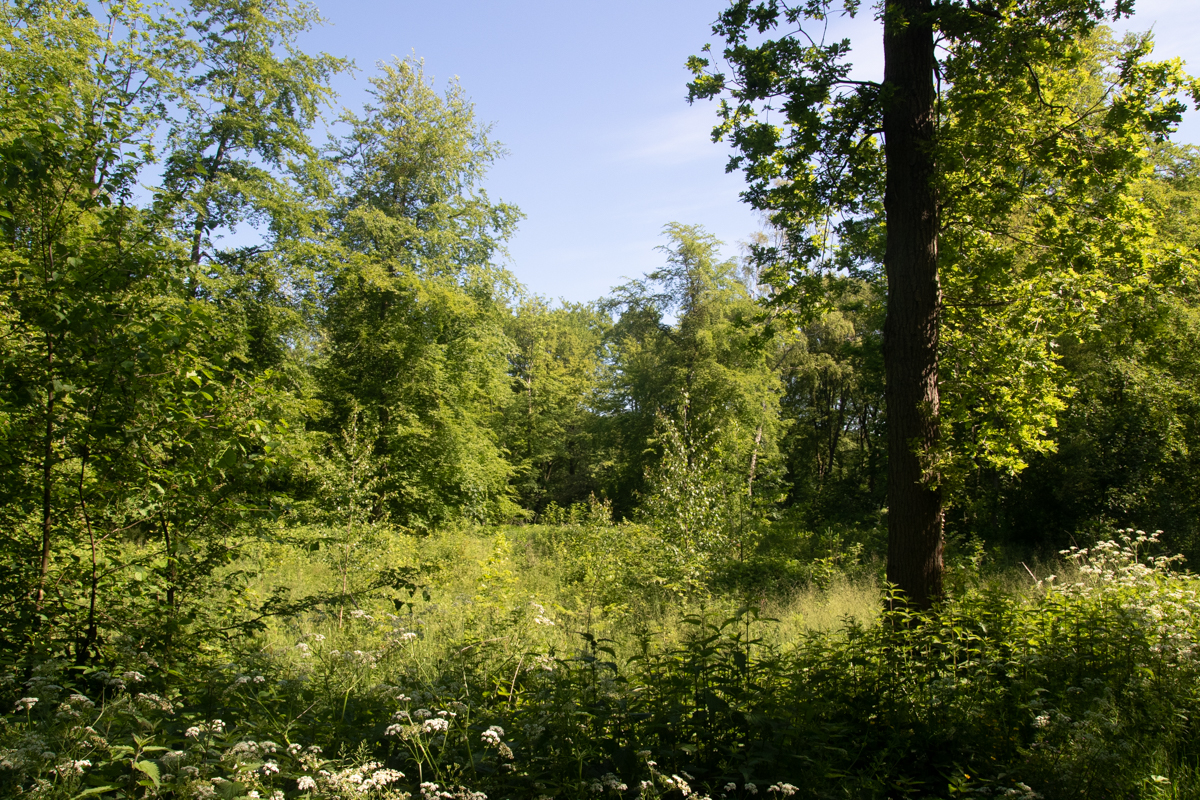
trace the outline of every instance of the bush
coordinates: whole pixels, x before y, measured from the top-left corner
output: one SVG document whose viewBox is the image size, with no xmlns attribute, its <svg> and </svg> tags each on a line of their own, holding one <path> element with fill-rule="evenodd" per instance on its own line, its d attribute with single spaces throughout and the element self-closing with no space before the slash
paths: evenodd
<svg viewBox="0 0 1200 800">
<path fill-rule="evenodd" d="M 1173 570 L 1174 559 L 1148 555 L 1157 537 L 1124 531 L 1114 542 L 1063 553 L 1065 580 L 1047 577 L 1026 594 L 977 581 L 932 614 L 915 614 L 893 600 L 877 622 L 809 632 L 783 644 L 755 608 L 730 609 L 714 599 L 681 618 L 682 632 L 658 645 L 645 626 L 621 641 L 562 629 L 569 618 L 511 591 L 488 612 L 488 630 L 436 623 L 435 615 L 451 613 L 437 598 L 398 615 L 379 609 L 300 620 L 244 648 L 238 663 L 207 671 L 184 683 L 145 659 L 121 672 L 84 670 L 52 660 L 7 677 L 15 701 L 0 727 L 0 790 L 8 797 L 491 797 L 495 798 L 658 797 L 1013 797 L 1036 798 L 1185 797 L 1200 795 L 1195 766 L 1200 758 L 1199 580 Z M 493 572 L 511 565 L 508 538 L 487 557 Z M 599 546 L 580 530 L 559 530 L 566 537 L 585 550 Z"/>
</svg>

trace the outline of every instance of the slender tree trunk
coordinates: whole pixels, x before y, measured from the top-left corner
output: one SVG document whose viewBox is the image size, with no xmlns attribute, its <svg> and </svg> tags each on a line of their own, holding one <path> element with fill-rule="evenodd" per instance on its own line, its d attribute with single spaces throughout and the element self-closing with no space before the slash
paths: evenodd
<svg viewBox="0 0 1200 800">
<path fill-rule="evenodd" d="M 888 436 L 888 503 L 889 537 L 887 577 L 915 607 L 928 608 L 942 595 L 942 500 L 931 464 L 939 440 L 938 343 L 941 296 L 937 263 L 939 217 L 934 146 L 936 98 L 934 82 L 935 59 L 930 0 L 887 0 L 884 13 L 885 107 L 883 122 L 887 168 L 885 202 L 887 233 L 885 257 L 888 291 L 884 339 Z"/>
<path fill-rule="evenodd" d="M 173 655 L 174 633 L 178 623 L 176 590 L 178 579 L 178 565 L 177 560 L 178 536 L 173 536 L 164 512 L 160 510 L 159 515 L 168 567 L 167 575 L 168 581 L 166 599 L 168 622 L 163 643 L 163 650 L 164 660 L 168 666 L 172 663 Z"/>
<path fill-rule="evenodd" d="M 761 401 L 761 410 L 762 416 L 756 428 L 748 477 L 748 497 L 753 497 L 753 484 L 756 477 L 757 465 L 758 457 L 762 439 L 764 425 L 767 412 L 767 405 L 766 401 Z"/>
<path fill-rule="evenodd" d="M 748 496 L 753 497 L 753 485 L 756 475 L 758 456 L 760 446 L 763 432 L 763 422 L 760 421 L 756 429 L 750 464 L 748 479 Z M 765 412 L 765 403 L 764 405 L 764 414 Z"/>
<path fill-rule="evenodd" d="M 81 455 L 78 491 L 80 507 L 89 539 L 90 549 L 90 577 L 88 614 L 85 632 L 76 654 L 76 664 L 81 665 L 87 663 L 96 644 L 98 637 L 97 617 L 98 571 L 97 543 L 88 508 L 84 486 L 88 455 L 86 448 Z"/>
<path fill-rule="evenodd" d="M 54 342 L 53 337 L 49 332 L 46 336 L 47 369 L 48 379 L 44 448 L 42 470 L 43 496 L 41 548 L 38 585 L 35 601 L 35 614 L 40 614 L 44 604 L 46 584 L 50 565 L 52 526 L 52 493 L 54 460 L 53 441 L 55 435 L 54 420 L 54 409 L 56 396 L 53 377 L 54 357 Z M 34 622 L 35 627 L 39 624 L 36 616 Z"/>
<path fill-rule="evenodd" d="M 203 211 L 197 211 L 192 238 L 191 260 L 194 265 L 199 265 L 202 258 L 203 235 L 208 221 L 208 213 L 209 201 L 206 196 L 203 201 Z M 222 166 L 228 142 L 228 135 L 223 133 L 218 142 L 218 147 L 211 166 L 203 181 L 201 192 L 207 189 L 215 180 Z"/>
<path fill-rule="evenodd" d="M 839 395 L 836 414 L 830 432 L 828 447 L 828 462 L 827 475 L 832 476 L 832 468 L 836 459 L 838 447 L 845 423 L 846 396 L 844 390 Z"/>
</svg>

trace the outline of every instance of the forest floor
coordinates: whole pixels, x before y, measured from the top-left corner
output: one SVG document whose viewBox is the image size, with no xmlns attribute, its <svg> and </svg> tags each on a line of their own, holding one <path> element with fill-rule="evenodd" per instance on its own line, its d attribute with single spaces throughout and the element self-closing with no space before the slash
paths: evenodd
<svg viewBox="0 0 1200 800">
<path fill-rule="evenodd" d="M 455 529 L 419 538 L 370 531 L 286 530 L 228 569 L 224 600 L 231 620 L 274 599 L 323 598 L 300 613 L 267 618 L 254 634 L 208 634 L 164 665 L 128 641 L 113 647 L 128 669 L 82 670 L 50 661 L 25 680 L 25 696 L 0 727 L 0 791 L 37 797 L 506 798 L 1021 797 L 1025 798 L 1196 797 L 1200 782 L 1200 657 L 1195 648 L 1200 619 L 1200 582 L 1154 552 L 1154 540 L 1131 532 L 1057 563 L 996 570 L 956 567 L 952 595 L 934 615 L 919 615 L 888 601 L 873 561 L 809 571 L 810 579 L 794 585 L 741 583 L 728 577 L 757 574 L 745 564 L 669 570 L 651 554 L 670 557 L 647 527 L 580 524 Z M 407 574 L 407 581 L 380 588 L 378 575 Z"/>
</svg>

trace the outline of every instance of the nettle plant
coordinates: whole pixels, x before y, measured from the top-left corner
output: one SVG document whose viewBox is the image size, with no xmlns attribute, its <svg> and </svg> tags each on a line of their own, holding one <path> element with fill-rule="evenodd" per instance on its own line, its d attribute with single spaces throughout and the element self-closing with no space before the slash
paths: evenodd
<svg viewBox="0 0 1200 800">
<path fill-rule="evenodd" d="M 255 725 L 194 717 L 156 694 L 135 688 L 145 677 L 129 671 L 119 678 L 92 676 L 114 687 L 114 695 L 98 703 L 75 691 L 42 681 L 35 686 L 44 697 L 22 697 L 4 722 L 0 755 L 0 785 L 6 795 L 42 798 L 112 797 L 129 798 L 270 798 L 301 797 L 313 800 L 411 798 L 404 773 L 372 758 L 366 747 L 349 750 L 343 744 L 336 757 L 325 756 L 321 746 L 288 741 L 286 727 L 279 742 L 264 738 L 250 738 Z M 478 800 L 484 795 L 463 790 L 447 793 L 430 783 L 419 791 L 425 796 Z M 250 684 L 264 683 L 262 676 L 253 676 Z"/>
<path fill-rule="evenodd" d="M 1063 579 L 1046 577 L 1025 595 L 976 585 L 927 614 L 894 604 L 876 624 L 813 632 L 784 647 L 771 646 L 761 634 L 771 622 L 747 608 L 731 615 L 709 611 L 689 616 L 677 645 L 644 645 L 639 652 L 586 632 L 576 652 L 548 651 L 530 639 L 489 656 L 487 640 L 443 642 L 442 655 L 408 661 L 409 621 L 349 613 L 342 628 L 326 618 L 327 639 L 306 635 L 287 648 L 247 647 L 240 659 L 186 686 L 151 661 L 130 661 L 134 668 L 100 671 L 51 660 L 4 677 L 11 704 L 0 719 L 0 796 L 51 798 L 260 798 L 466 800 L 493 798 L 722 798 L 939 796 L 1053 798 L 1177 796 L 1200 782 L 1188 766 L 1200 757 L 1200 651 L 1200 578 L 1174 569 L 1179 559 L 1156 554 L 1157 535 L 1122 530 L 1114 541 L 1063 552 Z M 531 606 L 522 613 L 545 618 L 546 608 Z"/>
</svg>

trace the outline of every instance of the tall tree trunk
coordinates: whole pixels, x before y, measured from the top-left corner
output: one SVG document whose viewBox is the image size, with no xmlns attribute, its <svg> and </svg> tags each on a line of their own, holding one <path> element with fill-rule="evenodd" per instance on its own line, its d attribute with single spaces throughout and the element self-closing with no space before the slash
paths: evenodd
<svg viewBox="0 0 1200 800">
<path fill-rule="evenodd" d="M 89 454 L 86 446 L 81 452 L 79 477 L 77 489 L 80 509 L 88 535 L 90 548 L 90 577 L 88 615 L 85 632 L 78 645 L 76 655 L 76 664 L 82 666 L 88 662 L 96 646 L 98 638 L 97 613 L 98 581 L 99 577 L 98 564 L 97 542 L 88 507 L 84 484 Z"/>
<path fill-rule="evenodd" d="M 934 80 L 935 59 L 930 0 L 887 0 L 884 13 L 885 105 L 883 121 L 887 170 L 885 202 L 887 229 L 885 259 L 888 289 L 884 342 L 888 436 L 888 504 L 889 536 L 887 577 L 915 607 L 928 608 L 942 595 L 942 498 L 931 471 L 939 436 L 938 343 L 941 296 L 937 264 L 939 217 L 934 146 L 936 99 Z"/>
<path fill-rule="evenodd" d="M 48 381 L 43 461 L 41 466 L 42 476 L 43 501 L 41 533 L 41 545 L 38 586 L 35 597 L 35 613 L 34 626 L 40 626 L 39 617 L 43 608 L 50 564 L 52 529 L 52 495 L 54 456 L 53 444 L 56 432 L 54 426 L 55 387 L 53 377 L 54 371 L 54 340 L 52 334 L 46 333 L 46 357 Z"/>
<path fill-rule="evenodd" d="M 748 497 L 753 497 L 753 484 L 755 480 L 759 450 L 761 443 L 766 412 L 766 402 L 762 401 L 761 408 L 764 419 L 760 421 L 756 429 L 748 477 Z"/>
</svg>

